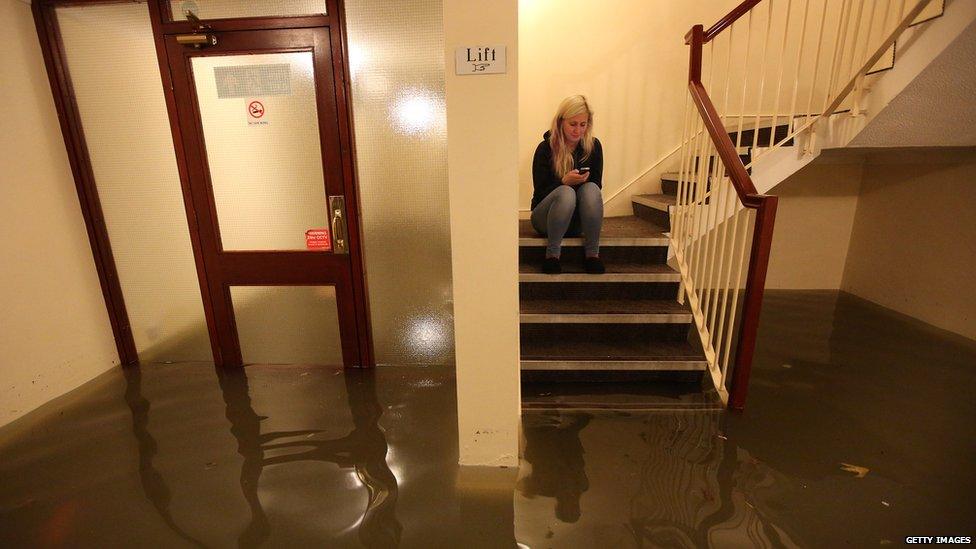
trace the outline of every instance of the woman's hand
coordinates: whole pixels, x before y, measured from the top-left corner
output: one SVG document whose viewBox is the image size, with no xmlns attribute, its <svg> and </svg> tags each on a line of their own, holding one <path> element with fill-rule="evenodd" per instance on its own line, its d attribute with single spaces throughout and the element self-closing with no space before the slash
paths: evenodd
<svg viewBox="0 0 976 549">
<path fill-rule="evenodd" d="M 589 176 L 589 172 L 588 171 L 582 174 L 576 168 L 563 176 L 562 180 L 562 184 L 565 185 L 573 186 L 581 184 L 587 181 Z"/>
</svg>

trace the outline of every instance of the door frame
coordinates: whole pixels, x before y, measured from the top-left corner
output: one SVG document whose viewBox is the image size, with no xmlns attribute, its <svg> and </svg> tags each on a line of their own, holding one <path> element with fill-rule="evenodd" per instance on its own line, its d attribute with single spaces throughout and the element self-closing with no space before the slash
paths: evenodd
<svg viewBox="0 0 976 549">
<path fill-rule="evenodd" d="M 121 364 L 125 366 L 138 364 L 138 358 L 88 152 L 55 12 L 56 7 L 68 5 L 91 5 L 132 2 L 130 0 L 34 0 L 32 10 L 62 132 L 108 314 Z M 205 24 L 214 31 L 257 30 L 328 27 L 330 32 L 343 179 L 342 186 L 346 202 L 347 232 L 357 331 L 358 367 L 375 367 L 362 245 L 361 206 L 358 190 L 346 27 L 343 0 L 326 0 L 328 15 L 285 17 L 266 17 L 208 20 Z M 190 192 L 187 159 L 179 124 L 176 100 L 165 47 L 165 35 L 193 33 L 197 29 L 191 21 L 169 21 L 169 2 L 165 0 L 148 0 L 147 4 L 180 179 L 192 247 L 214 360 L 217 365 L 223 364 L 215 321 L 215 303 L 210 291 L 200 241 L 196 209 Z"/>
</svg>

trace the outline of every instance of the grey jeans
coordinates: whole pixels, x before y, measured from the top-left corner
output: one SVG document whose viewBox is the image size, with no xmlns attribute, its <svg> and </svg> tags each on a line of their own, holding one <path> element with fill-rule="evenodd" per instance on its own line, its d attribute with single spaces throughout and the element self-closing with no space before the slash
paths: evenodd
<svg viewBox="0 0 976 549">
<path fill-rule="evenodd" d="M 573 236 L 581 230 L 584 238 L 584 248 L 586 256 L 596 256 L 599 252 L 599 242 L 603 216 L 603 205 L 601 188 L 592 182 L 587 182 L 575 187 L 563 185 L 551 192 L 531 211 L 531 222 L 535 230 L 548 238 L 546 257 L 559 257 L 563 238 L 568 235 Z"/>
</svg>

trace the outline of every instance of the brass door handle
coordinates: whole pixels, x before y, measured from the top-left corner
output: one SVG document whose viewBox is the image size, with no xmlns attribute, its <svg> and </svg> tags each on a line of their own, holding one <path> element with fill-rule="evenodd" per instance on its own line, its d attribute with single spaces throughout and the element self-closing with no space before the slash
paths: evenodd
<svg viewBox="0 0 976 549">
<path fill-rule="evenodd" d="M 332 233 L 334 244 L 334 253 L 340 253 L 344 254 L 348 253 L 347 230 L 345 215 L 344 197 L 340 195 L 329 197 L 329 201 Z"/>
</svg>

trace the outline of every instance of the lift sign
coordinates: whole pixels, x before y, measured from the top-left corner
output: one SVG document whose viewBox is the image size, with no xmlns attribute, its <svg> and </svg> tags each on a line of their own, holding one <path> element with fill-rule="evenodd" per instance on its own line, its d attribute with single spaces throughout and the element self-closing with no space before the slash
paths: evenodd
<svg viewBox="0 0 976 549">
<path fill-rule="evenodd" d="M 310 229 L 305 232 L 306 242 L 307 249 L 319 251 L 332 251 L 332 244 L 329 229 L 325 228 L 318 228 L 316 229 Z"/>
</svg>

